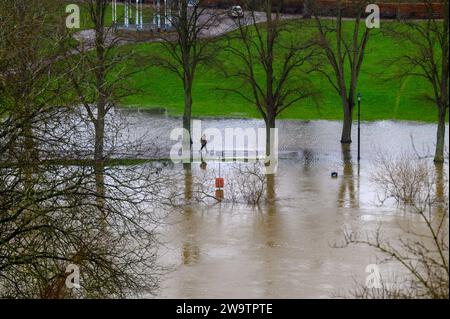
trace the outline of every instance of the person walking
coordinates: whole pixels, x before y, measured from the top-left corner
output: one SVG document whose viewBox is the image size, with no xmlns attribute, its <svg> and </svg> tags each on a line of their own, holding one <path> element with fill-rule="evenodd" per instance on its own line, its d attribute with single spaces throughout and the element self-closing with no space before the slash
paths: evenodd
<svg viewBox="0 0 450 319">
<path fill-rule="evenodd" d="M 201 153 L 203 149 L 204 147 L 207 153 L 208 152 L 207 149 L 207 141 L 206 136 L 207 135 L 203 134 L 200 140 L 201 146 L 201 148 L 199 152 Z"/>
</svg>

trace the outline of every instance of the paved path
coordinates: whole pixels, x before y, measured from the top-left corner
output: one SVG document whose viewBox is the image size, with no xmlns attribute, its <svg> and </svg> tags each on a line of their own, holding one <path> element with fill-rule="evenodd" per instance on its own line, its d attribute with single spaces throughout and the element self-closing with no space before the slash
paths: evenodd
<svg viewBox="0 0 450 319">
<path fill-rule="evenodd" d="M 198 21 L 201 23 L 207 23 L 210 25 L 202 31 L 200 37 L 216 37 L 227 33 L 237 29 L 239 25 L 238 25 L 237 20 L 229 17 L 226 10 L 218 10 L 208 9 L 203 12 L 203 17 Z M 160 41 L 159 35 L 154 35 L 150 32 L 136 32 L 131 28 L 115 34 L 113 29 L 109 28 L 107 31 L 107 39 L 108 47 L 114 40 L 118 46 L 119 45 L 143 42 L 153 42 Z M 74 38 L 81 43 L 83 43 L 84 49 L 90 49 L 93 47 L 95 36 L 95 32 L 92 28 L 75 33 Z M 245 17 L 241 19 L 241 25 L 250 25 L 254 22 L 259 23 L 266 21 L 266 17 L 264 12 L 254 12 L 254 20 L 251 16 L 249 12 L 245 12 Z M 282 14 L 281 19 L 292 19 L 302 17 L 299 15 L 294 15 Z"/>
</svg>

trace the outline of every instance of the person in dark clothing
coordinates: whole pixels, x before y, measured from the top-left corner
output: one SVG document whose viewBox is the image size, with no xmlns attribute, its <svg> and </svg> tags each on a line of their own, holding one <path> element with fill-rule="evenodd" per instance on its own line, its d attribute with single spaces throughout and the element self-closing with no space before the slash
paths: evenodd
<svg viewBox="0 0 450 319">
<path fill-rule="evenodd" d="M 207 149 L 206 144 L 207 146 L 207 141 L 206 136 L 207 135 L 203 134 L 200 140 L 201 146 L 200 152 L 202 152 L 203 148 L 205 148 L 206 152 L 208 152 Z"/>
</svg>

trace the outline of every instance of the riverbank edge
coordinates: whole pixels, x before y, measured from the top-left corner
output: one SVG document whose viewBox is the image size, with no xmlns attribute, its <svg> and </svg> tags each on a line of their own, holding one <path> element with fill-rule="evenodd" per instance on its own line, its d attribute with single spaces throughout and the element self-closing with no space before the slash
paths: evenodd
<svg viewBox="0 0 450 319">
<path fill-rule="evenodd" d="M 144 107 L 136 105 L 121 105 L 116 107 L 120 110 L 143 112 L 155 116 L 164 116 L 169 118 L 182 120 L 182 114 L 171 112 L 166 107 L 156 106 L 152 106 Z M 264 120 L 259 117 L 252 117 L 244 115 L 238 117 L 236 114 L 222 115 L 197 115 L 193 114 L 192 118 L 196 120 Z M 370 123 L 381 121 L 388 121 L 405 123 L 424 124 L 437 124 L 438 118 L 437 109 L 436 111 L 436 120 L 422 120 L 418 119 L 416 120 L 397 118 L 390 118 L 368 119 L 361 118 L 361 122 Z M 296 118 L 285 117 L 281 118 L 278 118 L 277 121 L 296 121 L 300 122 L 321 121 L 343 121 L 343 118 L 326 118 L 322 117 L 312 118 Z M 449 112 L 446 113 L 446 123 L 449 123 Z M 356 121 L 356 111 L 354 117 L 354 121 Z"/>
</svg>

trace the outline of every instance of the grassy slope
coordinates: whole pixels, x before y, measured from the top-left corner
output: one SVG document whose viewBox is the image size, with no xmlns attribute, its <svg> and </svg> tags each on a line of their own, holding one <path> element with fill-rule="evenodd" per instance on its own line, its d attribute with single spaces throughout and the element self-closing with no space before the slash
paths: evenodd
<svg viewBox="0 0 450 319">
<path fill-rule="evenodd" d="M 393 119 L 422 121 L 431 122 L 436 121 L 437 116 L 436 107 L 420 98 L 424 93 L 430 92 L 431 88 L 425 80 L 417 78 L 408 78 L 401 81 L 397 80 L 386 81 L 383 77 L 388 77 L 393 71 L 385 68 L 385 61 L 390 58 L 401 55 L 406 48 L 404 44 L 398 43 L 376 32 L 369 42 L 360 78 L 358 91 L 363 92 L 362 113 L 363 120 Z M 193 116 L 244 117 L 260 117 L 253 105 L 232 94 L 225 94 L 216 88 L 221 87 L 230 87 L 235 84 L 235 80 L 227 79 L 219 72 L 208 69 L 200 69 L 197 74 L 193 92 L 194 99 Z M 130 81 L 130 85 L 141 90 L 141 93 L 128 97 L 122 101 L 124 106 L 145 108 L 164 107 L 173 115 L 181 115 L 183 111 L 183 94 L 181 82 L 175 75 L 165 70 L 153 68 L 136 74 Z M 281 114 L 279 118 L 304 119 L 342 119 L 342 112 L 339 97 L 329 83 L 320 74 L 313 74 L 308 77 L 316 88 L 320 89 L 321 93 L 318 104 L 310 100 L 297 103 Z M 125 47 L 145 54 L 160 50 L 159 44 L 146 43 Z M 231 65 L 239 65 L 235 58 L 224 53 L 221 58 Z M 293 28 L 294 36 L 300 36 L 305 33 L 304 28 Z M 346 21 L 343 27 L 351 33 L 352 21 Z"/>
</svg>

